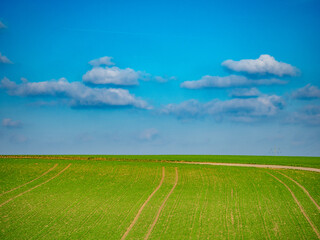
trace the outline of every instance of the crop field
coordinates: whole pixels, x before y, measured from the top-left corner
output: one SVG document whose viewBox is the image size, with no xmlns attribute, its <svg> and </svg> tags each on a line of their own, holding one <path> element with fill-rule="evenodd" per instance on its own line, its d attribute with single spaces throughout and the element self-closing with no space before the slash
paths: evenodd
<svg viewBox="0 0 320 240">
<path fill-rule="evenodd" d="M 0 164 L 0 239 L 165 239 L 320 239 L 320 172 L 290 169 L 242 167 L 234 166 L 217 166 L 181 163 L 177 161 L 206 162 L 253 163 L 279 165 L 287 165 L 320 168 L 320 158 L 292 158 L 292 164 L 289 157 L 256 157 L 216 156 L 147 156 L 1 156 Z"/>
</svg>

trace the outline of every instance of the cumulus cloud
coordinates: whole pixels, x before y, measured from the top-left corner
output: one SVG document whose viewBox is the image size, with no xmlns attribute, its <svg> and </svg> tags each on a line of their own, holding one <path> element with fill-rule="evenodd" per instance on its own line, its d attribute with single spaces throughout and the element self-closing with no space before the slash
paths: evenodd
<svg viewBox="0 0 320 240">
<path fill-rule="evenodd" d="M 2 126 L 6 128 L 18 128 L 22 127 L 22 122 L 20 121 L 15 121 L 9 118 L 4 118 L 2 121 Z"/>
<path fill-rule="evenodd" d="M 100 67 L 96 67 L 84 74 L 82 78 L 84 82 L 94 84 L 110 84 L 128 86 L 137 85 L 139 84 L 138 79 L 143 77 L 143 73 L 139 71 L 136 71 L 130 68 L 122 69 L 119 68 L 114 66 L 115 67 L 106 67 L 104 68 Z"/>
<path fill-rule="evenodd" d="M 5 56 L 0 53 L 0 63 L 11 64 L 13 63 Z"/>
<path fill-rule="evenodd" d="M 230 95 L 231 97 L 240 98 L 244 98 L 257 97 L 261 95 L 261 92 L 256 88 L 241 88 L 239 89 L 235 89 L 231 91 Z"/>
<path fill-rule="evenodd" d="M 316 86 L 312 86 L 311 84 L 307 84 L 305 87 L 301 88 L 294 92 L 293 91 L 292 97 L 298 99 L 315 99 L 320 98 L 320 89 Z"/>
<path fill-rule="evenodd" d="M 151 140 L 155 139 L 158 135 L 159 133 L 157 129 L 153 128 L 149 129 L 146 129 L 142 132 L 141 133 L 139 137 L 139 139 L 144 140 L 150 141 Z"/>
<path fill-rule="evenodd" d="M 193 89 L 210 88 L 220 88 L 241 87 L 251 86 L 266 85 L 281 84 L 285 84 L 288 82 L 274 78 L 268 79 L 261 79 L 253 80 L 248 78 L 244 76 L 235 75 L 231 75 L 223 77 L 217 76 L 213 76 L 205 75 L 207 76 L 203 76 L 200 80 L 191 81 L 187 81 L 183 82 L 180 86 L 183 88 Z"/>
<path fill-rule="evenodd" d="M 276 115 L 284 106 L 284 102 L 280 96 L 274 95 L 264 95 L 257 98 L 237 99 L 225 100 L 227 101 L 213 100 L 209 102 L 203 103 L 196 100 L 191 100 L 183 102 L 179 104 L 170 104 L 166 106 L 162 109 L 162 113 L 167 114 L 175 115 L 179 118 L 194 118 L 208 116 L 212 116 L 218 118 L 228 117 L 230 120 L 239 121 L 252 121 L 261 118 L 270 117 Z"/>
<path fill-rule="evenodd" d="M 113 58 L 108 56 L 104 56 L 106 57 L 103 57 L 96 59 L 90 61 L 89 64 L 95 67 L 103 65 L 114 65 L 116 64 L 111 61 Z"/>
<path fill-rule="evenodd" d="M 0 21 L 0 29 L 7 28 L 5 24 Z"/>
<path fill-rule="evenodd" d="M 259 55 L 261 56 L 257 59 L 245 59 L 238 61 L 231 60 L 227 60 L 222 63 L 222 67 L 223 66 L 233 71 L 238 72 L 242 72 L 250 74 L 258 74 L 263 75 L 267 74 L 276 75 L 281 77 L 286 75 L 289 76 L 297 76 L 299 73 L 299 69 L 289 64 L 282 62 L 276 61 L 275 58 L 267 54 L 263 55 Z"/>
<path fill-rule="evenodd" d="M 146 102 L 135 97 L 134 95 L 130 94 L 128 90 L 116 88 L 92 88 L 87 86 L 80 82 L 69 82 L 64 78 L 57 80 L 38 82 L 22 82 L 21 84 L 17 84 L 7 78 L 2 79 L 0 87 L 8 91 L 9 96 L 10 95 L 26 97 L 31 96 L 53 96 L 68 99 L 71 106 L 76 107 L 111 107 L 130 106 L 147 109 L 150 108 Z"/>
</svg>

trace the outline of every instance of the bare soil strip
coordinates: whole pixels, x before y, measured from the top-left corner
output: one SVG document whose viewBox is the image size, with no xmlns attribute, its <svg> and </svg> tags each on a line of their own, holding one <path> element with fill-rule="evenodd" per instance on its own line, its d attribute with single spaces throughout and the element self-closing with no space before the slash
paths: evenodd
<svg viewBox="0 0 320 240">
<path fill-rule="evenodd" d="M 155 218 L 153 223 L 151 225 L 149 229 L 147 234 L 144 239 L 147 240 L 152 232 L 152 231 L 158 220 L 162 210 L 164 207 L 168 199 L 172 193 L 176 186 L 178 182 L 178 171 L 176 166 L 175 170 L 176 174 L 175 184 L 174 185 L 167 196 L 166 197 L 163 202 L 159 209 L 157 214 Z"/>
<path fill-rule="evenodd" d="M 166 168 L 162 167 L 162 177 L 160 182 L 156 189 L 155 189 L 143 204 L 140 208 L 137 214 L 134 219 L 130 225 L 127 230 L 122 237 L 121 240 L 124 240 L 127 236 L 137 221 L 141 213 L 146 205 L 150 200 L 153 196 L 159 189 L 162 185 L 165 177 L 165 169 Z"/>
<path fill-rule="evenodd" d="M 54 166 L 42 174 L 36 178 L 30 181 L 19 186 L 7 191 L 0 194 L 0 196 L 1 196 L 8 193 L 20 188 L 28 184 L 33 182 L 38 179 L 47 174 L 53 170 L 59 165 L 57 164 L 54 165 Z"/>
<path fill-rule="evenodd" d="M 307 195 L 317 208 L 320 212 L 320 207 L 317 203 L 312 197 L 309 193 L 303 186 L 293 179 L 283 173 L 279 172 L 277 173 L 279 173 L 287 178 L 293 182 L 301 188 Z"/>
<path fill-rule="evenodd" d="M 275 178 L 275 179 L 281 183 L 288 189 L 295 201 L 299 207 L 301 211 L 311 226 L 313 230 L 316 234 L 319 240 L 320 238 L 320 234 L 317 229 L 312 222 L 304 210 L 301 204 L 296 197 L 290 188 L 283 182 L 278 178 L 270 173 L 267 173 L 270 175 Z"/>
<path fill-rule="evenodd" d="M 221 163 L 203 162 L 175 162 L 173 163 L 192 164 L 208 165 L 221 166 L 228 166 L 247 167 L 265 168 L 280 169 L 285 169 L 302 170 L 315 172 L 319 172 L 320 174 L 320 169 L 316 168 L 302 167 L 291 166 L 275 165 L 256 164 L 250 164 L 232 163 Z"/>
<path fill-rule="evenodd" d="M 35 189 L 52 180 L 60 175 L 72 165 L 70 163 L 67 167 L 62 170 L 57 174 L 44 182 L 42 182 L 42 183 L 31 188 L 30 189 L 23 192 L 19 194 L 0 204 L 0 208 L 1 207 L 6 204 L 19 197 L 26 193 L 27 193 L 33 190 L 34 189 Z"/>
</svg>

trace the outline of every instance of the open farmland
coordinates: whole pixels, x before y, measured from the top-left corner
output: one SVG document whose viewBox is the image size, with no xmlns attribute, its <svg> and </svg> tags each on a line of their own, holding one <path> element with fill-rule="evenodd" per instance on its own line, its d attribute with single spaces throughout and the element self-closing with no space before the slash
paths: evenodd
<svg viewBox="0 0 320 240">
<path fill-rule="evenodd" d="M 138 162 L 139 156 L 124 156 L 118 157 L 86 156 L 31 156 L 27 158 L 12 157 L 0 158 L 0 206 L 1 210 L 0 225 L 0 239 L 320 239 L 320 173 L 316 172 L 299 170 L 187 164 L 178 163 L 173 161 L 213 162 L 220 157 L 211 157 L 181 156 L 154 156 L 142 157 Z M 230 157 L 224 156 L 220 162 L 251 163 L 289 165 L 289 158 L 258 158 L 255 163 L 254 157 Z M 320 158 L 295 158 L 292 165 L 319 168 Z"/>
</svg>

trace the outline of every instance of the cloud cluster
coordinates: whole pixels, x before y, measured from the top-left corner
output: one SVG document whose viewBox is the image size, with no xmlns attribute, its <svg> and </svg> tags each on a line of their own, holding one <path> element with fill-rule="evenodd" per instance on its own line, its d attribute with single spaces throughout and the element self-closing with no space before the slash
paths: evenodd
<svg viewBox="0 0 320 240">
<path fill-rule="evenodd" d="M 238 89 L 233 89 L 230 94 L 231 97 L 242 98 L 258 97 L 258 96 L 262 95 L 260 91 L 256 88 L 242 88 Z"/>
<path fill-rule="evenodd" d="M 107 56 L 92 60 L 88 63 L 94 67 L 85 73 L 82 78 L 83 81 L 88 84 L 102 85 L 106 85 L 131 86 L 135 86 L 139 85 L 139 80 L 150 81 L 155 81 L 161 83 L 167 82 L 167 81 L 176 79 L 175 77 L 171 77 L 153 76 L 149 74 L 142 71 L 136 71 L 130 68 L 122 69 L 116 66 L 109 67 L 116 64 L 111 61 L 114 58 Z M 106 65 L 103 68 L 102 65 Z"/>
<path fill-rule="evenodd" d="M 134 95 L 130 94 L 128 90 L 115 88 L 92 88 L 87 86 L 80 82 L 69 82 L 64 78 L 57 80 L 38 82 L 22 82 L 21 84 L 17 84 L 7 78 L 1 80 L 0 88 L 7 90 L 8 94 L 15 96 L 22 96 L 26 97 L 31 96 L 53 96 L 68 99 L 71 106 L 76 107 L 111 107 L 132 106 L 138 108 L 148 109 L 149 107 L 146 102 L 135 97 Z"/>
<path fill-rule="evenodd" d="M 0 63 L 11 64 L 13 63 L 5 56 L 1 54 L 1 51 L 0 53 Z"/>
<path fill-rule="evenodd" d="M 239 61 L 227 60 L 222 63 L 222 67 L 223 66 L 231 70 L 236 72 L 240 72 L 250 74 L 267 75 L 265 79 L 258 79 L 252 76 L 254 78 L 248 78 L 248 76 L 238 75 L 231 75 L 222 77 L 218 76 L 213 76 L 207 75 L 203 76 L 200 80 L 190 81 L 186 81 L 179 85 L 183 88 L 193 89 L 212 88 L 222 88 L 243 87 L 256 86 L 267 85 L 282 84 L 286 84 L 289 82 L 281 80 L 277 78 L 272 78 L 268 75 L 274 75 L 281 77 L 286 75 L 293 76 L 298 75 L 299 71 L 298 69 L 286 63 L 276 61 L 273 56 L 267 55 L 262 55 L 257 59 L 244 59 Z"/>
<path fill-rule="evenodd" d="M 207 76 L 203 76 L 200 80 L 192 81 L 187 81 L 183 82 L 180 86 L 183 88 L 193 89 L 212 88 L 221 88 L 242 87 L 253 86 L 266 85 L 281 84 L 285 84 L 288 82 L 274 78 L 268 79 L 259 79 L 255 80 L 249 79 L 245 76 L 233 75 L 223 77 L 217 76 L 213 76 L 205 75 Z"/>
<path fill-rule="evenodd" d="M 109 66 L 110 65 L 114 65 L 116 64 L 111 61 L 114 58 L 107 56 L 105 56 L 97 59 L 95 59 L 90 61 L 89 64 L 95 67 L 103 65 Z"/>
<path fill-rule="evenodd" d="M 294 92 L 293 91 L 292 97 L 298 99 L 315 99 L 320 98 L 320 89 L 316 86 L 312 86 L 311 84 L 308 84 L 304 87 L 299 89 Z"/>
<path fill-rule="evenodd" d="M 96 67 L 84 74 L 82 79 L 85 83 L 98 84 L 110 84 L 126 86 L 130 86 L 137 85 L 139 84 L 138 79 L 142 77 L 142 73 L 129 68 L 123 69 L 117 68 L 119 67 L 113 66 L 115 67 L 106 67 L 104 68 L 100 67 Z"/>
<path fill-rule="evenodd" d="M 282 62 L 276 61 L 275 58 L 267 54 L 263 55 L 262 55 L 257 59 L 245 59 L 238 61 L 231 60 L 227 60 L 222 63 L 222 67 L 223 66 L 233 71 L 238 72 L 242 72 L 250 74 L 255 74 L 264 75 L 268 74 L 280 76 L 281 77 L 286 75 L 289 76 L 296 76 L 299 74 L 299 70 L 295 67 L 289 64 Z"/>
<path fill-rule="evenodd" d="M 22 122 L 20 121 L 15 121 L 9 118 L 4 118 L 2 121 L 2 126 L 6 128 L 18 128 L 22 127 Z"/>
<path fill-rule="evenodd" d="M 276 95 L 264 95 L 256 98 L 238 99 L 234 99 L 223 101 L 217 100 L 213 100 L 209 102 L 203 103 L 193 99 L 188 101 L 183 102 L 179 104 L 170 104 L 166 106 L 162 109 L 162 113 L 167 114 L 174 115 L 180 118 L 194 118 L 207 116 L 211 116 L 219 118 L 223 117 L 227 117 L 231 120 L 236 121 L 252 121 L 264 117 L 270 117 L 276 115 L 284 106 L 284 102 L 282 98 Z"/>
</svg>

